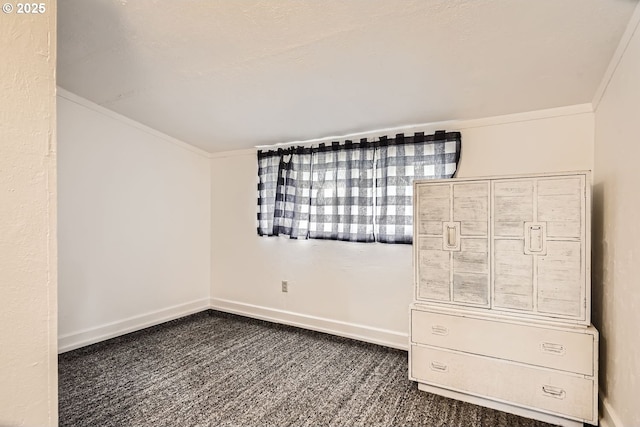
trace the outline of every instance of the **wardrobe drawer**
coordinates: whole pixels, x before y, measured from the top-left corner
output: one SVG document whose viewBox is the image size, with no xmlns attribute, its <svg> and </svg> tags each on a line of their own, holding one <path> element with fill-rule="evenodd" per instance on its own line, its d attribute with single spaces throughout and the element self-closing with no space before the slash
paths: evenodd
<svg viewBox="0 0 640 427">
<path fill-rule="evenodd" d="M 595 421 L 594 394 L 594 380 L 561 372 L 521 365 L 502 360 L 412 345 L 411 350 L 411 377 L 415 380 L 437 386 L 484 397 L 496 399 L 522 406 L 544 410 L 563 415 L 589 421 Z"/>
<path fill-rule="evenodd" d="M 594 375 L 594 345 L 597 332 L 592 328 L 579 330 L 563 329 L 554 329 L 532 325 L 515 324 L 492 319 L 488 320 L 443 314 L 413 309 L 411 313 L 411 339 L 413 343 L 422 344 L 487 356 L 588 375 Z"/>
</svg>

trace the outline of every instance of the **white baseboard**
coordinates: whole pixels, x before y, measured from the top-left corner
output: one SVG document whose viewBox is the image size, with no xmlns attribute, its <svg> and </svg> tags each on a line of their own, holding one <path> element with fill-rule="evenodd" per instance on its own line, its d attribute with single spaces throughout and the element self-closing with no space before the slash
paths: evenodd
<svg viewBox="0 0 640 427">
<path fill-rule="evenodd" d="M 603 395 L 601 391 L 599 394 L 601 406 L 601 416 L 599 421 L 600 427 L 624 427 L 618 416 L 614 408 L 610 404 L 607 399 Z"/>
<path fill-rule="evenodd" d="M 182 317 L 198 312 L 209 309 L 209 298 L 202 299 L 135 316 L 129 318 L 88 329 L 64 335 L 58 336 L 58 353 L 62 353 L 102 341 Z"/>
<path fill-rule="evenodd" d="M 212 298 L 206 298 L 174 306 L 76 332 L 64 335 L 58 336 L 58 352 L 62 353 L 172 320 L 211 308 L 216 310 L 277 323 L 284 324 L 359 340 L 402 350 L 408 350 L 408 335 L 404 333 L 378 328 L 287 311 L 222 299 Z"/>
<path fill-rule="evenodd" d="M 210 305 L 212 309 L 253 318 L 284 324 L 354 339 L 403 350 L 408 350 L 408 335 L 404 333 L 346 322 L 292 312 L 223 299 L 212 298 Z"/>
</svg>

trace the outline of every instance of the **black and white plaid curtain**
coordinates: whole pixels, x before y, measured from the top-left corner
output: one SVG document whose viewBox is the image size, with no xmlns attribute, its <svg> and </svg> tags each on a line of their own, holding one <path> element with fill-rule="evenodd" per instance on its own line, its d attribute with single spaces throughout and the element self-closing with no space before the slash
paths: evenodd
<svg viewBox="0 0 640 427">
<path fill-rule="evenodd" d="M 257 192 L 258 208 L 257 217 L 258 225 L 257 230 L 259 235 L 264 236 L 269 236 L 274 235 L 274 219 L 276 195 L 281 157 L 280 151 L 271 150 L 266 152 L 258 151 L 258 185 Z"/>
<path fill-rule="evenodd" d="M 455 173 L 460 154 L 461 142 L 460 133 L 439 131 L 432 135 L 425 136 L 423 132 L 407 137 L 399 133 L 395 139 L 380 138 L 376 155 L 376 241 L 387 243 L 412 243 L 413 227 L 413 179 L 432 179 L 451 178 Z"/>
<path fill-rule="evenodd" d="M 311 148 L 292 147 L 288 149 L 280 149 L 276 151 L 258 152 L 259 177 L 258 188 L 258 235 L 287 235 L 293 238 L 307 238 L 309 223 L 310 195 L 311 185 Z"/>
<path fill-rule="evenodd" d="M 374 162 L 374 146 L 364 140 L 358 143 L 347 141 L 343 144 L 335 143 L 329 146 L 322 144 L 314 150 L 312 170 L 311 211 L 309 233 L 309 238 L 314 238 L 364 242 L 373 242 L 373 208 L 374 186 L 373 180 Z"/>
<path fill-rule="evenodd" d="M 349 141 L 309 148 L 298 147 L 258 152 L 258 235 L 287 235 L 293 238 L 317 238 L 363 242 L 412 243 L 412 219 L 413 179 L 451 178 L 455 174 L 461 151 L 461 136 L 459 132 L 439 131 L 432 135 L 421 133 L 406 137 L 399 133 L 394 140 L 384 137 L 372 143 L 364 139 L 357 143 Z"/>
</svg>

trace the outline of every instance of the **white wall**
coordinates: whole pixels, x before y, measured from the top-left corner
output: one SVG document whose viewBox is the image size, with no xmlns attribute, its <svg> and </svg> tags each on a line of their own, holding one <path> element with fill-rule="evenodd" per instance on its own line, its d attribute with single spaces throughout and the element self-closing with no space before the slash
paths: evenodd
<svg viewBox="0 0 640 427">
<path fill-rule="evenodd" d="M 600 374 L 603 417 L 602 426 L 640 426 L 640 408 L 638 401 L 640 394 L 640 286 L 640 169 L 638 163 L 640 156 L 640 29 L 640 5 L 630 23 L 627 35 L 631 38 L 623 38 L 619 52 L 620 56 L 613 61 L 614 71 L 601 100 L 596 109 L 595 120 L 594 228 L 593 236 L 594 248 L 593 268 L 594 308 L 594 322 L 601 332 L 601 359 Z"/>
<path fill-rule="evenodd" d="M 256 185 L 257 167 L 255 150 L 221 153 L 211 160 L 212 222 L 212 305 L 220 309 L 308 327 L 403 348 L 407 346 L 408 308 L 412 293 L 411 245 L 364 244 L 316 240 L 298 241 L 285 238 L 269 238 L 256 236 Z M 427 132 L 440 128 L 462 131 L 463 145 L 459 177 L 591 169 L 593 162 L 593 116 L 588 105 L 575 107 L 462 122 L 448 122 L 445 127 L 424 128 Z M 281 280 L 289 280 L 289 293 L 281 293 Z"/>
<path fill-rule="evenodd" d="M 102 108 L 65 91 L 60 91 L 58 98 L 59 188 L 59 349 L 64 351 L 206 308 L 209 302 L 210 273 L 210 189 L 209 160 L 205 153 Z"/>
<path fill-rule="evenodd" d="M 4 13 L 0 17 L 0 51 L 3 55 L 0 70 L 0 222 L 0 426 L 57 426 L 56 278 L 56 169 L 55 110 L 56 18 L 56 2 L 46 2 L 47 11 L 41 15 L 20 15 Z"/>
</svg>

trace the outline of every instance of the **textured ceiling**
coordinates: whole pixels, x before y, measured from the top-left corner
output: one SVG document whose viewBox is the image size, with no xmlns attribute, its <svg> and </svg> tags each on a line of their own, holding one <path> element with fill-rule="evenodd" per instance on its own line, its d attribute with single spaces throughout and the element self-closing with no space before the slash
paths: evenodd
<svg viewBox="0 0 640 427">
<path fill-rule="evenodd" d="M 476 118 L 577 104 L 591 101 L 635 6 L 636 0 L 418 0 L 190 0 L 58 0 L 58 86 L 183 141 L 212 152 L 434 121 Z"/>
</svg>

